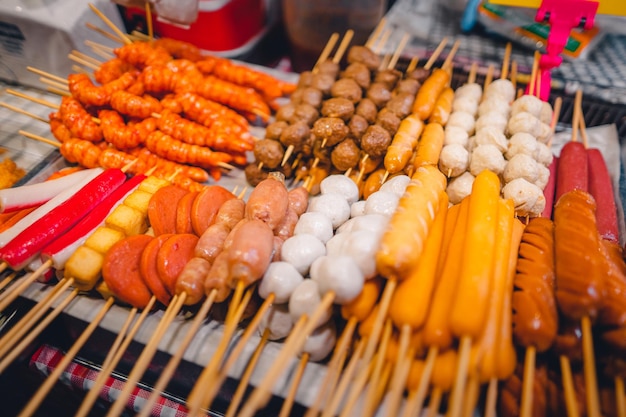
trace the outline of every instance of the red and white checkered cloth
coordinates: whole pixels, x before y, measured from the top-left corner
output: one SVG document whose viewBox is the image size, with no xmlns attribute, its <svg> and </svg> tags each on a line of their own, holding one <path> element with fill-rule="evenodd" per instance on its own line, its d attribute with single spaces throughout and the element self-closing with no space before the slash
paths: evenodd
<svg viewBox="0 0 626 417">
<path fill-rule="evenodd" d="M 73 361 L 64 371 L 59 380 L 67 385 L 87 392 L 93 385 L 98 376 L 99 372 L 88 368 Z M 56 368 L 64 356 L 63 352 L 51 345 L 42 345 L 31 358 L 29 366 L 47 376 Z M 160 396 L 152 409 L 152 417 L 185 417 L 189 412 L 184 405 Z M 125 382 L 112 376 L 110 376 L 99 393 L 99 397 L 111 403 L 117 399 L 123 388 Z M 151 391 L 135 387 L 127 403 L 127 408 L 136 412 L 140 411 L 151 394 Z"/>
</svg>

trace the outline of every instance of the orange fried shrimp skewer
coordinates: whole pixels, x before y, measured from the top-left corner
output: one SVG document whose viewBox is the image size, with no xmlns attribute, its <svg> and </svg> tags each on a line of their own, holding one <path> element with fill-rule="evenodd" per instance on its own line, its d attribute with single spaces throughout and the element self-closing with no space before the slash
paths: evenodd
<svg viewBox="0 0 626 417">
<path fill-rule="evenodd" d="M 65 125 L 61 119 L 59 112 L 53 112 L 49 114 L 50 130 L 54 137 L 60 142 L 64 142 L 72 138 L 73 136 L 70 130 Z"/>
<path fill-rule="evenodd" d="M 194 45 L 184 41 L 164 37 L 153 40 L 153 45 L 157 46 L 162 48 L 175 58 L 185 59 L 194 62 L 201 60 L 203 57 L 202 51 Z"/>
<path fill-rule="evenodd" d="M 148 134 L 156 130 L 157 126 L 157 121 L 153 118 L 149 117 L 144 119 L 139 122 L 127 125 L 121 115 L 116 110 L 101 110 L 99 113 L 103 135 L 105 140 L 121 150 L 134 148 L 143 143 Z"/>
<path fill-rule="evenodd" d="M 116 56 L 126 62 L 140 69 L 142 69 L 148 66 L 156 66 L 163 65 L 173 58 L 167 50 L 159 46 L 155 46 L 148 42 L 134 42 L 115 49 L 113 51 Z"/>
<path fill-rule="evenodd" d="M 270 103 L 295 89 L 295 85 L 281 81 L 270 75 L 256 70 L 247 66 L 236 64 L 225 58 L 210 56 L 205 56 L 202 61 L 196 63 L 199 70 L 205 74 L 211 74 L 223 80 L 236 84 L 252 88 L 257 91 Z"/>
<path fill-rule="evenodd" d="M 144 87 L 146 92 L 155 93 L 166 93 L 173 92 L 177 93 L 192 92 L 196 90 L 198 85 L 203 82 L 203 77 L 201 73 L 193 67 L 173 64 L 166 66 L 151 66 L 146 68 L 142 71 L 140 79 Z"/>
<path fill-rule="evenodd" d="M 110 101 L 111 95 L 114 91 L 124 90 L 131 86 L 136 81 L 136 77 L 132 73 L 128 72 L 123 74 L 118 78 L 101 86 L 95 86 L 87 74 L 80 73 L 76 73 L 68 75 L 68 86 L 72 96 L 85 106 L 93 106 L 100 107 L 108 105 Z"/>
<path fill-rule="evenodd" d="M 127 91 L 120 90 L 112 93 L 110 101 L 110 106 L 118 112 L 131 117 L 141 119 L 147 119 L 154 113 L 160 113 L 162 109 L 162 105 L 158 99 L 152 96 L 148 95 L 139 96 Z"/>
<path fill-rule="evenodd" d="M 158 130 L 156 130 L 148 135 L 145 141 L 146 148 L 158 155 L 172 161 L 198 166 L 205 168 L 217 167 L 226 164 L 232 160 L 232 156 L 227 153 L 214 151 L 209 148 L 196 145 L 191 145 L 175 139 Z"/>
<path fill-rule="evenodd" d="M 251 143 L 244 139 L 240 139 L 241 135 L 251 136 L 246 132 L 239 135 L 231 133 L 217 125 L 213 128 L 208 128 L 203 125 L 182 117 L 176 113 L 164 110 L 157 119 L 158 128 L 164 133 L 173 137 L 173 138 L 189 144 L 201 146 L 207 146 L 219 151 L 231 152 L 244 152 L 252 149 Z"/>
<path fill-rule="evenodd" d="M 126 62 L 119 58 L 113 58 L 106 61 L 99 66 L 94 72 L 94 78 L 98 83 L 103 84 L 113 81 L 117 79 L 127 72 L 132 72 L 137 71 L 135 67 L 130 63 Z"/>
<path fill-rule="evenodd" d="M 93 121 L 93 117 L 83 106 L 80 102 L 72 97 L 64 96 L 62 98 L 58 113 L 61 120 L 74 136 L 78 137 L 91 142 L 97 142 L 103 139 L 102 131 L 99 125 Z"/>
<path fill-rule="evenodd" d="M 228 106 L 238 111 L 261 117 L 264 123 L 268 121 L 271 112 L 269 107 L 258 93 L 253 89 L 248 87 L 244 87 L 221 79 L 211 75 L 206 75 L 201 83 L 197 86 L 196 93 L 205 98 Z"/>
<path fill-rule="evenodd" d="M 247 132 L 249 128 L 249 123 L 245 117 L 228 107 L 219 103 L 205 98 L 195 93 L 177 94 L 175 97 L 185 115 L 189 118 L 210 128 L 215 123 L 224 122 L 227 120 L 240 127 Z"/>
<path fill-rule="evenodd" d="M 202 168 L 178 163 L 163 158 L 153 153 L 145 147 L 136 147 L 138 148 L 131 149 L 126 152 L 141 160 L 149 167 L 155 167 L 160 170 L 171 173 L 175 172 L 179 172 L 184 176 L 188 177 L 193 180 L 199 182 L 205 182 L 210 178 L 206 170 Z"/>
</svg>

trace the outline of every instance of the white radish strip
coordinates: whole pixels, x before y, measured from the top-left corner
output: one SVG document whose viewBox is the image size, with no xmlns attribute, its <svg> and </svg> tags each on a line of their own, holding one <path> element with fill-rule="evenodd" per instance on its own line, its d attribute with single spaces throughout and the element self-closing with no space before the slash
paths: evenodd
<svg viewBox="0 0 626 417">
<path fill-rule="evenodd" d="M 42 217 L 54 208 L 58 206 L 67 200 L 93 179 L 104 171 L 100 168 L 91 169 L 87 176 L 77 183 L 70 187 L 69 187 L 27 215 L 10 228 L 0 233 L 0 247 L 4 247 L 9 242 L 30 225 Z"/>
<path fill-rule="evenodd" d="M 11 212 L 42 205 L 68 188 L 76 184 L 87 177 L 94 172 L 101 172 L 101 168 L 94 168 L 77 171 L 59 178 L 34 184 L 29 184 L 17 187 L 9 188 L 0 190 L 0 213 L 4 213 Z"/>
</svg>

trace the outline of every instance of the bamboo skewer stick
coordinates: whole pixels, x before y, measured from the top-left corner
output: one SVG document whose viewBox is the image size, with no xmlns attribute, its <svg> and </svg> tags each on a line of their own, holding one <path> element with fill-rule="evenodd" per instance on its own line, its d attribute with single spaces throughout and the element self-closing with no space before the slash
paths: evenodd
<svg viewBox="0 0 626 417">
<path fill-rule="evenodd" d="M 32 330 L 28 334 L 16 347 L 12 349 L 10 353 L 0 362 L 0 373 L 4 372 L 6 368 L 45 328 L 49 325 L 52 320 L 56 318 L 71 301 L 77 296 L 79 291 L 75 289 L 51 312 Z"/>
<path fill-rule="evenodd" d="M 560 355 L 560 362 L 563 388 L 567 414 L 568 417 L 577 417 L 581 414 L 579 414 L 576 396 L 576 392 L 574 386 L 570 363 L 569 358 L 564 355 Z"/>
<path fill-rule="evenodd" d="M 462 397 L 465 390 L 467 372 L 469 364 L 472 341 L 469 336 L 465 336 L 460 339 L 458 364 L 455 379 L 450 398 L 450 404 L 448 412 L 448 416 L 453 417 L 458 417 L 460 414 L 462 403 Z"/>
<path fill-rule="evenodd" d="M 440 387 L 435 387 L 432 391 L 427 411 L 427 417 L 433 417 L 437 416 L 440 407 L 442 395 L 442 391 Z"/>
<path fill-rule="evenodd" d="M 522 382 L 522 386 L 520 408 L 520 417 L 532 417 L 532 407 L 534 394 L 533 391 L 533 387 L 535 371 L 536 357 L 536 349 L 533 345 L 526 348 L 524 364 L 524 368 Z"/>
<path fill-rule="evenodd" d="M 310 317 L 302 316 L 305 320 L 301 331 L 294 331 L 294 329 L 285 341 L 278 357 L 266 374 L 264 378 L 264 383 L 253 391 L 249 401 L 242 410 L 241 417 L 252 417 L 256 410 L 266 404 L 271 395 L 271 390 L 274 384 L 289 363 L 288 359 L 293 357 L 305 342 L 306 338 L 315 329 L 320 318 L 330 306 L 334 300 L 334 293 L 328 291 L 322 299 L 318 307 Z"/>
<path fill-rule="evenodd" d="M 398 411 L 400 407 L 400 403 L 403 392 L 410 367 L 410 363 L 413 356 L 413 351 L 409 347 L 411 332 L 411 327 L 405 324 L 401 329 L 398 352 L 396 358 L 396 362 L 393 370 L 387 404 L 386 405 L 386 414 L 391 416 L 398 415 Z"/>
<path fill-rule="evenodd" d="M 125 33 L 124 33 L 107 17 L 91 3 L 89 3 L 90 9 L 99 17 L 100 17 L 103 22 L 108 25 L 111 30 L 126 44 L 131 44 L 132 42 Z"/>
<path fill-rule="evenodd" d="M 172 357 L 167 364 L 153 388 L 150 396 L 144 405 L 137 417 L 147 417 L 150 413 L 156 401 L 165 388 L 168 383 L 171 379 L 185 352 L 195 336 L 201 324 L 208 314 L 214 302 L 215 297 L 218 293 L 213 291 L 209 295 L 205 300 L 193 321 L 176 353 Z"/>
<path fill-rule="evenodd" d="M 339 33 L 336 32 L 331 35 L 314 66 L 311 72 L 315 72 L 318 65 L 327 60 L 339 39 Z"/>
<path fill-rule="evenodd" d="M 119 396 L 113 404 L 107 416 L 111 417 L 115 417 L 119 415 L 125 406 L 128 398 L 142 375 L 145 371 L 158 347 L 158 344 L 169 326 L 182 307 L 186 298 L 186 293 L 174 296 L 159 323 L 152 336 L 146 345 L 130 373 Z"/>
<path fill-rule="evenodd" d="M 43 99 L 36 98 L 11 89 L 8 89 L 4 91 L 8 94 L 14 95 L 14 96 L 26 99 L 33 102 L 49 107 L 50 108 L 57 109 L 60 107 L 56 104 Z"/>
<path fill-rule="evenodd" d="M 88 60 L 86 60 L 80 57 L 76 56 L 72 54 L 69 54 L 68 57 L 71 60 L 88 68 L 93 70 L 97 70 L 99 67 L 99 65 L 97 65 Z"/>
<path fill-rule="evenodd" d="M 428 351 L 425 361 L 424 368 L 417 388 L 413 399 L 408 402 L 404 413 L 401 417 L 410 417 L 416 415 L 421 415 L 422 409 L 427 392 L 430 379 L 436 358 L 438 354 L 438 347 L 431 347 Z"/>
<path fill-rule="evenodd" d="M 149 42 L 152 43 L 154 39 L 153 23 L 152 18 L 152 7 L 150 2 L 146 0 L 145 7 L 146 19 L 148 34 Z"/>
<path fill-rule="evenodd" d="M 252 336 L 256 331 L 261 321 L 267 310 L 272 304 L 275 296 L 271 293 L 266 300 L 262 303 L 254 317 L 247 325 L 245 330 L 239 339 L 236 345 L 220 369 L 218 373 L 212 380 L 211 386 L 206 390 L 205 397 L 207 402 L 211 403 L 217 393 L 219 388 L 227 377 L 229 371 L 241 354 L 246 345 Z"/>
<path fill-rule="evenodd" d="M 190 410 L 190 415 L 195 415 L 202 409 L 208 408 L 213 399 L 208 396 L 215 391 L 206 388 L 215 386 L 213 383 L 219 371 L 220 366 L 229 344 L 236 330 L 237 326 L 252 295 L 252 290 L 248 290 L 245 294 L 241 303 L 240 303 L 233 297 L 229 306 L 229 310 L 235 310 L 231 317 L 227 317 L 224 327 L 224 331 L 219 343 L 209 362 L 197 380 L 187 402 Z"/>
<path fill-rule="evenodd" d="M 47 378 L 27 404 L 24 409 L 20 412 L 19 417 L 28 417 L 34 414 L 40 406 L 45 397 L 49 392 L 57 381 L 62 373 L 74 358 L 78 352 L 97 328 L 99 324 L 107 313 L 114 302 L 114 297 L 109 297 L 94 319 L 92 319 L 87 327 L 65 355 L 61 361 Z"/>
<path fill-rule="evenodd" d="M 35 114 L 31 113 L 19 108 L 6 103 L 1 103 L 0 101 L 0 106 L 21 114 L 25 115 L 34 119 L 45 123 L 50 123 L 47 119 Z"/>
<path fill-rule="evenodd" d="M 624 388 L 624 381 L 623 377 L 616 376 L 614 380 L 615 385 L 616 407 L 617 417 L 626 417 L 626 392 Z"/>
<path fill-rule="evenodd" d="M 460 40 L 456 40 L 452 47 L 450 52 L 446 58 L 441 68 L 446 69 L 451 66 L 454 58 L 460 46 Z"/>
<path fill-rule="evenodd" d="M 512 44 L 508 41 L 505 48 L 505 53 L 503 59 L 501 70 L 500 78 L 502 79 L 506 79 L 507 78 L 509 74 L 509 70 L 510 60 L 512 49 Z"/>
<path fill-rule="evenodd" d="M 340 338 L 337 342 L 332 356 L 328 363 L 325 377 L 321 382 L 317 395 L 312 405 L 307 411 L 304 417 L 311 417 L 318 414 L 321 404 L 328 395 L 334 391 L 336 381 L 339 375 L 339 370 L 343 368 L 343 362 L 347 354 L 348 347 L 357 324 L 356 318 L 351 317 L 346 324 Z"/>
<path fill-rule="evenodd" d="M 472 417 L 476 409 L 480 392 L 480 384 L 479 377 L 477 372 L 473 372 L 469 375 L 467 383 L 463 407 L 461 414 L 464 417 Z"/>
<path fill-rule="evenodd" d="M 406 46 L 406 45 L 410 39 L 410 35 L 406 32 L 401 39 L 394 53 L 390 59 L 388 67 L 390 69 L 394 68 L 396 66 L 402 52 Z"/>
<path fill-rule="evenodd" d="M 4 278 L 0 283 L 0 291 L 1 291 L 5 288 L 14 280 L 17 275 L 17 271 L 14 271 Z"/>
<path fill-rule="evenodd" d="M 124 39 L 116 36 L 96 26 L 91 23 L 88 22 L 85 24 L 87 28 L 96 32 L 108 39 L 118 43 L 124 44 L 125 43 Z"/>
<path fill-rule="evenodd" d="M 49 91 L 58 95 L 70 95 L 69 90 L 67 84 L 62 84 L 44 77 L 39 77 L 39 81 L 48 86 L 48 91 Z"/>
<path fill-rule="evenodd" d="M 72 284 L 62 280 L 54 287 L 34 306 L 21 318 L 19 322 L 10 329 L 0 340 L 0 358 L 7 354 L 10 349 L 36 324 L 50 307 L 63 290 L 67 289 Z"/>
<path fill-rule="evenodd" d="M 70 54 L 74 56 L 81 59 L 94 65 L 101 66 L 103 62 L 95 58 L 88 55 L 77 50 L 73 50 Z"/>
<path fill-rule="evenodd" d="M 106 357 L 98 376 L 84 399 L 75 417 L 86 417 L 97 398 L 101 388 L 103 387 L 112 371 L 116 367 L 127 348 L 133 340 L 135 335 L 156 302 L 156 298 L 153 296 L 149 302 L 124 338 L 120 345 L 114 349 L 111 349 L 112 356 L 110 360 Z"/>
<path fill-rule="evenodd" d="M 430 69 L 437 59 L 447 44 L 449 38 L 445 37 L 440 41 L 440 42 L 424 66 L 425 69 Z"/>
<path fill-rule="evenodd" d="M 250 359 L 248 364 L 243 373 L 240 379 L 236 390 L 232 398 L 229 406 L 224 417 L 233 417 L 237 411 L 242 400 L 251 376 L 254 370 L 269 336 L 269 328 L 266 328 Z"/>
<path fill-rule="evenodd" d="M 371 49 L 374 43 L 375 43 L 382 32 L 386 23 L 386 19 L 384 17 L 379 20 L 379 22 L 373 32 L 372 32 L 365 45 L 366 47 Z"/>
<path fill-rule="evenodd" d="M 309 354 L 305 352 L 302 356 L 298 367 L 293 378 L 290 389 L 286 397 L 279 413 L 279 417 L 289 417 L 294 403 L 296 394 L 300 384 L 304 371 L 309 359 Z"/>
<path fill-rule="evenodd" d="M 583 356 L 583 367 L 585 383 L 585 389 L 587 408 L 587 415 L 590 417 L 601 417 L 599 396 L 596 369 L 591 322 L 589 316 L 584 316 L 581 321 Z"/>
<path fill-rule="evenodd" d="M 393 327 L 391 320 L 387 320 L 380 340 L 379 348 L 373 360 L 374 366 L 371 372 L 369 379 L 363 379 L 362 384 L 361 382 L 362 374 L 356 379 L 359 385 L 369 382 L 369 385 L 365 395 L 365 399 L 364 410 L 375 410 L 377 403 L 375 392 L 376 390 L 376 381 L 380 379 L 384 366 L 390 339 L 392 335 Z M 353 391 L 360 391 L 356 383 L 351 396 L 358 394 Z M 361 370 L 363 375 L 366 370 Z"/>
<path fill-rule="evenodd" d="M 496 404 L 498 392 L 498 382 L 496 378 L 492 378 L 489 382 L 487 391 L 487 395 L 485 407 L 485 417 L 496 417 Z"/>
<path fill-rule="evenodd" d="M 4 311 L 5 308 L 9 305 L 35 281 L 51 266 L 51 262 L 47 262 L 42 264 L 39 268 L 24 278 L 22 280 L 19 285 L 15 286 L 0 294 L 0 312 Z"/>
<path fill-rule="evenodd" d="M 343 371 L 342 378 L 335 390 L 332 400 L 323 410 L 322 417 L 330 417 L 334 415 L 342 400 L 348 386 L 352 382 L 353 376 L 357 369 L 357 365 L 361 363 L 361 355 L 365 346 L 363 338 L 357 344 L 357 346 L 347 366 Z"/>
</svg>

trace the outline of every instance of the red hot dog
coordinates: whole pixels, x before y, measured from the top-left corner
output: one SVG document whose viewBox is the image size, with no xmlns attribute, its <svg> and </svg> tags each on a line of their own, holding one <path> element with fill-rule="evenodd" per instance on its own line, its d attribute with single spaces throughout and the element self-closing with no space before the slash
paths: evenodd
<svg viewBox="0 0 626 417">
<path fill-rule="evenodd" d="M 596 214 L 598 230 L 602 238 L 614 242 L 619 242 L 619 237 L 617 214 L 617 210 L 611 178 L 604 158 L 601 152 L 597 149 L 587 149 L 589 180 L 589 191 L 596 201 Z"/>
<path fill-rule="evenodd" d="M 588 168 L 587 151 L 582 143 L 572 141 L 564 145 L 559 156 L 559 161 L 557 169 L 556 182 L 556 192 L 554 201 L 557 203 L 562 195 L 570 191 L 575 190 L 588 191 Z"/>
</svg>

